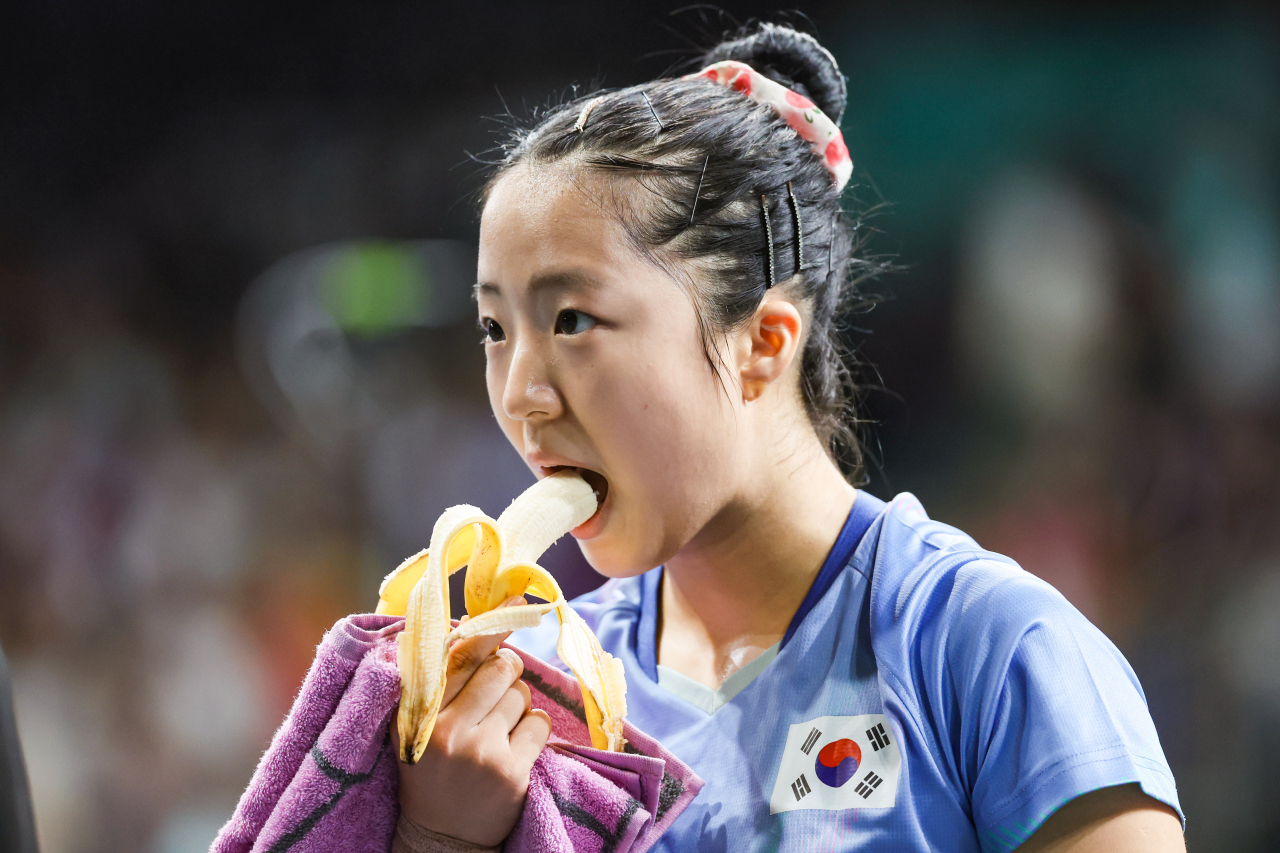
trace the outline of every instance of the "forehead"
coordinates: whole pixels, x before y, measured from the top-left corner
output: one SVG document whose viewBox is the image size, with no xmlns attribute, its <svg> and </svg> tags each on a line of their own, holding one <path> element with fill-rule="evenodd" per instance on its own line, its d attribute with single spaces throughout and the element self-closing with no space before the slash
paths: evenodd
<svg viewBox="0 0 1280 853">
<path fill-rule="evenodd" d="M 622 182 L 610 180 L 597 172 L 572 165 L 530 166 L 521 164 L 500 177 L 491 189 L 481 216 L 479 255 L 479 282 L 520 284 L 553 271 L 572 269 L 604 270 L 648 263 L 630 242 L 616 215 L 617 193 L 627 191 Z"/>
</svg>

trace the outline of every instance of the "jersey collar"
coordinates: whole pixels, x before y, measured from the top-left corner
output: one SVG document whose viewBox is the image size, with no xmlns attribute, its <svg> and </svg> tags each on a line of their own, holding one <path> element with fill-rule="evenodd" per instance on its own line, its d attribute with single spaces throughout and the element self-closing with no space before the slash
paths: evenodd
<svg viewBox="0 0 1280 853">
<path fill-rule="evenodd" d="M 812 585 L 792 619 L 779 645 L 779 649 L 784 648 L 808 614 L 821 599 L 851 560 L 864 534 L 886 506 L 885 502 L 859 489 L 853 507 Z M 656 634 L 662 566 L 641 575 L 640 617 L 637 626 L 636 651 L 641 668 L 653 681 L 657 682 Z"/>
</svg>

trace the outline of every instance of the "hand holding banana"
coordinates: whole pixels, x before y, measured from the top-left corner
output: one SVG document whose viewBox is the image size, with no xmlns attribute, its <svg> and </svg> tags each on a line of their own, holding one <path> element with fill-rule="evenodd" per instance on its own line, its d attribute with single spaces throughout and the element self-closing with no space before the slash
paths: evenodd
<svg viewBox="0 0 1280 853">
<path fill-rule="evenodd" d="M 428 549 L 408 559 L 383 580 L 377 612 L 407 617 L 398 643 L 402 693 L 397 722 L 401 760 L 412 765 L 423 755 L 442 703 L 450 642 L 457 639 L 502 633 L 538 624 L 546 613 L 554 609 L 561 625 L 557 653 L 578 679 L 593 747 L 621 751 L 626 688 L 621 661 L 603 651 L 590 628 L 567 603 L 555 579 L 535 562 L 554 541 L 587 519 L 596 511 L 597 499 L 590 486 L 573 471 L 560 471 L 539 481 L 518 497 L 496 521 L 470 505 L 450 507 L 435 523 Z M 466 565 L 465 602 L 470 619 L 451 629 L 448 577 Z M 497 608 L 506 599 L 527 594 L 543 599 L 546 603 Z"/>
</svg>

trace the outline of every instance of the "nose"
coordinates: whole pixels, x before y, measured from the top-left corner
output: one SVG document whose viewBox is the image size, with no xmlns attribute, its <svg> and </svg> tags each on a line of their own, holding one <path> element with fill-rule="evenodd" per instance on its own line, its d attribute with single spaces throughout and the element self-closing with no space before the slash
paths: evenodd
<svg viewBox="0 0 1280 853">
<path fill-rule="evenodd" d="M 502 398 L 503 409 L 508 418 L 518 421 L 549 420 L 559 417 L 563 409 L 560 397 L 551 381 L 548 361 L 544 352 L 531 342 L 516 343 L 509 366 Z"/>
</svg>

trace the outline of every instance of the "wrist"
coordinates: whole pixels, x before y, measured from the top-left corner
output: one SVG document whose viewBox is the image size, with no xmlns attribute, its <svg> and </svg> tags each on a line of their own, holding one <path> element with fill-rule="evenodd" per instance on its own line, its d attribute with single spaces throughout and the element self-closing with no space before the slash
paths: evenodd
<svg viewBox="0 0 1280 853">
<path fill-rule="evenodd" d="M 401 814 L 398 820 L 391 853 L 497 853 L 502 845 L 494 846 L 480 845 L 438 833 L 423 827 Z"/>
</svg>

